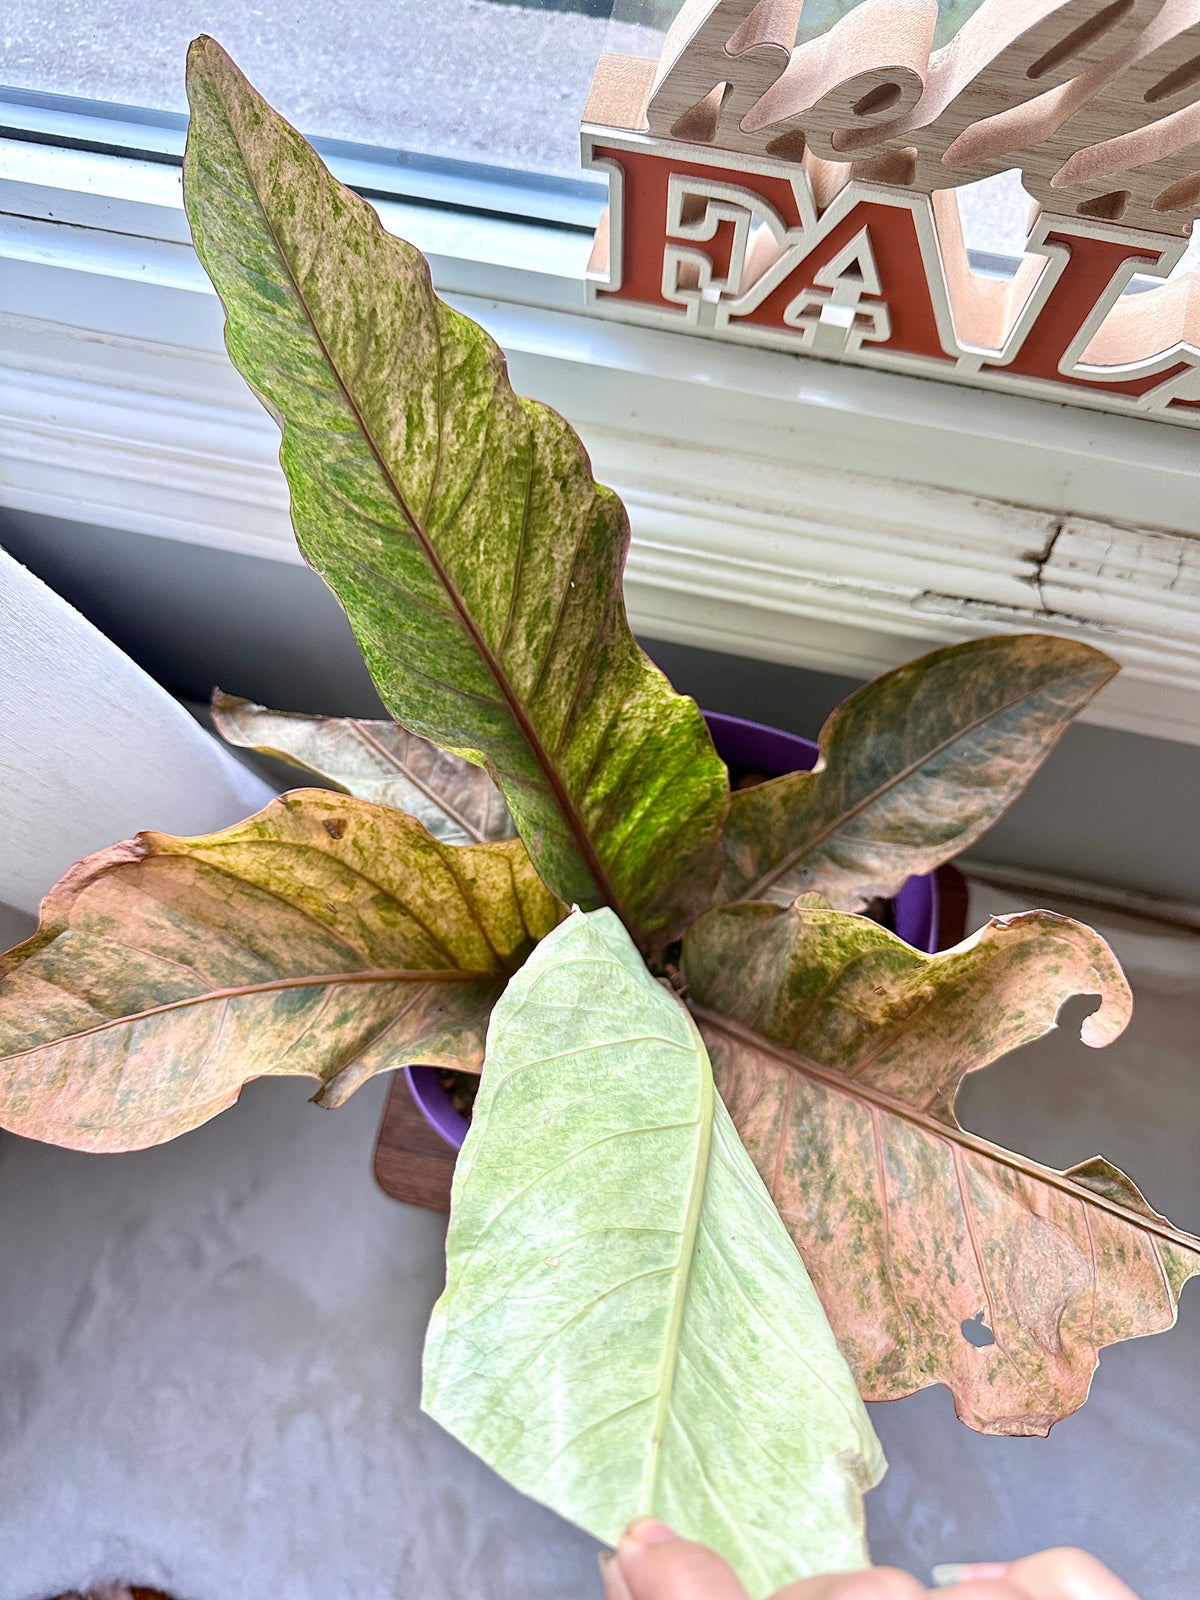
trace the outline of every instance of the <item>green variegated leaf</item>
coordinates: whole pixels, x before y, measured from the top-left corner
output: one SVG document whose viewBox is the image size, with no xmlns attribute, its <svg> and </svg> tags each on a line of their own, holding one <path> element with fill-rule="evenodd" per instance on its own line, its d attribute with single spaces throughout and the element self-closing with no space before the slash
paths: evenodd
<svg viewBox="0 0 1200 1600">
<path fill-rule="evenodd" d="M 499 784 L 536 866 L 549 886 L 567 902 L 615 908 L 644 949 L 662 948 L 707 901 L 720 869 L 719 833 L 728 798 L 726 777 L 695 703 L 676 694 L 638 647 L 628 627 L 620 588 L 629 527 L 619 498 L 594 483 L 582 444 L 559 415 L 511 392 L 501 351 L 479 327 L 437 299 L 421 254 L 383 230 L 372 208 L 334 180 L 309 146 L 260 98 L 218 45 L 202 37 L 189 53 L 190 132 L 185 167 L 185 199 L 197 250 L 226 307 L 228 352 L 282 426 L 281 461 L 291 488 L 293 522 L 302 551 L 339 594 L 388 711 L 418 735 L 487 768 Z"/>
<path fill-rule="evenodd" d="M 801 1263 L 716 1094 L 703 1044 L 686 1009 L 649 974 L 612 913 L 575 914 L 545 940 L 508 987 L 492 1016 L 476 1112 L 455 1173 L 445 1292 L 435 1308 L 426 1347 L 424 1405 L 429 1413 L 518 1487 L 612 1544 L 632 1516 L 650 1513 L 723 1552 L 756 1598 L 800 1576 L 865 1565 L 861 1494 L 883 1471 L 880 1449 Z"/>
<path fill-rule="evenodd" d="M 962 1130 L 952 1108 L 963 1077 L 1050 1029 L 1065 998 L 1098 992 L 1102 1006 L 1082 1024 L 1085 1043 L 1100 1047 L 1120 1033 L 1131 1011 L 1129 989 L 1107 945 L 1091 929 L 1047 911 L 999 918 L 953 951 L 925 956 L 868 919 L 810 907 L 744 903 L 712 911 L 695 924 L 684 941 L 684 972 L 721 1094 L 798 1247 L 866 1399 L 887 1401 L 940 1381 L 952 1390 L 959 1418 L 986 1434 L 1042 1434 L 1085 1401 L 1101 1347 L 1172 1326 L 1182 1283 L 1200 1271 L 1200 1245 L 1152 1211 L 1128 1178 L 1100 1157 L 1058 1173 Z"/>
<path fill-rule="evenodd" d="M 800 893 L 818 891 L 840 910 L 858 910 L 874 898 L 894 895 L 910 875 L 929 872 L 973 843 L 1017 798 L 1073 718 L 1119 669 L 1109 657 L 1084 644 L 1041 634 L 979 639 L 933 652 L 868 684 L 832 713 L 821 732 L 819 761 L 812 771 L 789 774 L 735 794 L 726 830 L 726 865 L 715 900 L 764 899 L 787 905 Z"/>
<path fill-rule="evenodd" d="M 325 791 L 295 791 L 231 830 L 188 840 L 147 832 L 78 863 L 44 899 L 39 931 L 0 960 L 0 1126 L 30 1137 L 89 1151 L 127 1150 L 160 1143 L 201 1124 L 234 1102 L 246 1081 L 267 1074 L 300 1074 L 320 1079 L 323 1104 L 339 1104 L 372 1075 L 413 1061 L 461 1065 L 481 1056 L 486 1018 L 505 981 L 561 914 L 517 839 L 462 848 L 439 842 L 408 815 Z"/>
<path fill-rule="evenodd" d="M 258 750 L 325 778 L 350 794 L 404 811 L 420 820 L 435 837 L 456 845 L 512 837 L 515 831 L 502 795 L 484 770 L 389 721 L 326 717 L 277 712 L 216 690 L 211 701 L 214 726 L 225 740 L 240 747 Z"/>
</svg>

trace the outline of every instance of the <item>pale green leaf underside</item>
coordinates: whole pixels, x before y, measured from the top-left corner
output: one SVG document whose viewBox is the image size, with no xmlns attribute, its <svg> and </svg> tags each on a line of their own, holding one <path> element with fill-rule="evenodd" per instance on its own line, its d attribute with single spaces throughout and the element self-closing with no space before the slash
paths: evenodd
<svg viewBox="0 0 1200 1600">
<path fill-rule="evenodd" d="M 724 1553 L 755 1597 L 801 1576 L 866 1564 L 861 1493 L 882 1475 L 883 1457 L 807 1274 L 717 1095 L 703 1044 L 687 1011 L 647 971 L 614 916 L 577 913 L 543 941 L 506 990 L 493 1015 L 475 1117 L 456 1169 L 445 1292 L 435 1308 L 426 1347 L 424 1407 L 431 1415 L 519 1488 L 611 1544 L 634 1515 L 652 1514 Z"/>
</svg>

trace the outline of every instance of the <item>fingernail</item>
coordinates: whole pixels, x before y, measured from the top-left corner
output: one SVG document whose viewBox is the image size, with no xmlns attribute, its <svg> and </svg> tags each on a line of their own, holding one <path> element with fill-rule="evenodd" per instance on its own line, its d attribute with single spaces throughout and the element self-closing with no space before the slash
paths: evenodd
<svg viewBox="0 0 1200 1600">
<path fill-rule="evenodd" d="M 662 1522 L 654 1518 L 644 1517 L 632 1521 L 626 1531 L 626 1536 L 641 1544 L 651 1545 L 674 1540 L 678 1537 L 675 1532 Z"/>
<path fill-rule="evenodd" d="M 1004 1577 L 1008 1571 L 1010 1563 L 977 1563 L 975 1564 L 943 1564 L 934 1568 L 931 1575 L 934 1586 L 938 1588 L 946 1588 L 965 1581 L 998 1579 Z"/>
<path fill-rule="evenodd" d="M 601 1553 L 599 1557 L 600 1572 L 607 1600 L 632 1600 L 631 1594 L 619 1567 L 615 1555 L 608 1553 Z"/>
</svg>

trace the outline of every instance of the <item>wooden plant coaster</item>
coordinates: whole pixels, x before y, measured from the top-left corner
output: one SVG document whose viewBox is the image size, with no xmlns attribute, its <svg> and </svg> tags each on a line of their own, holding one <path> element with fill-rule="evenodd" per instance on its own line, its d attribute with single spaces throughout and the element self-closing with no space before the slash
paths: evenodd
<svg viewBox="0 0 1200 1600">
<path fill-rule="evenodd" d="M 397 1071 L 393 1075 L 377 1141 L 374 1160 L 375 1177 L 383 1191 L 395 1200 L 449 1214 L 452 1179 L 457 1152 L 431 1127 L 414 1101 L 405 1072 Z"/>
</svg>

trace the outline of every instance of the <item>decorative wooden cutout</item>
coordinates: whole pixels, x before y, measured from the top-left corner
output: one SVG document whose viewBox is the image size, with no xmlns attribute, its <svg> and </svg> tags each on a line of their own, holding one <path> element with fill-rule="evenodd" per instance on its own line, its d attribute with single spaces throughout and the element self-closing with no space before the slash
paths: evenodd
<svg viewBox="0 0 1200 1600">
<path fill-rule="evenodd" d="M 685 0 L 658 61 L 603 55 L 583 119 L 583 164 L 609 172 L 612 203 L 598 231 L 588 278 L 593 307 L 622 319 L 1200 425 L 1200 279 L 1192 274 L 1152 287 L 1180 261 L 1200 205 L 1200 0 L 986 0 L 948 44 L 932 52 L 937 0 L 864 0 L 825 34 L 796 47 L 802 0 Z M 955 189 L 1015 169 L 1032 201 L 1026 256 L 1012 278 L 972 270 L 964 243 Z"/>
</svg>

